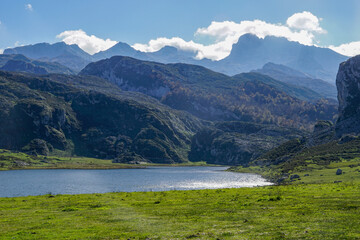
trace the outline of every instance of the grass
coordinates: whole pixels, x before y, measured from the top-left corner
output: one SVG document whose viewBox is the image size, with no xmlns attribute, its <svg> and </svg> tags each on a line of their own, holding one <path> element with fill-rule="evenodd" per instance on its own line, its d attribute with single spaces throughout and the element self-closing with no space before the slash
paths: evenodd
<svg viewBox="0 0 360 240">
<path fill-rule="evenodd" d="M 32 197 L 0 198 L 0 239 L 360 239 L 360 185 L 356 183 L 339 183 L 337 184 L 300 184 L 296 185 L 233 189 L 154 192 L 116 193 L 73 195 L 48 195 Z"/>
<path fill-rule="evenodd" d="M 299 174 L 300 178 L 293 181 L 289 178 L 285 180 L 286 185 L 250 188 L 182 191 L 120 193 L 65 195 L 52 195 L 5 198 L 0 198 L 0 239 L 360 239 L 360 161 L 356 158 L 331 163 L 327 165 L 308 164 L 294 169 L 289 175 Z M 277 174 L 276 168 L 261 167 L 237 168 L 241 172 L 257 172 L 269 177 Z M 92 161 L 95 165 L 104 160 L 84 158 L 82 164 Z M 335 174 L 339 167 L 346 173 L 339 175 Z"/>
<path fill-rule="evenodd" d="M 106 169 L 129 168 L 143 168 L 143 166 L 131 164 L 113 163 L 112 164 L 112 160 L 106 160 L 93 158 L 81 157 L 69 157 L 47 156 L 33 156 L 20 152 L 13 152 L 8 150 L 0 149 L 0 170 L 27 169 L 58 169 Z"/>
<path fill-rule="evenodd" d="M 300 178 L 292 182 L 297 183 L 330 183 L 342 181 L 343 182 L 357 183 L 360 184 L 360 159 L 354 159 L 349 161 L 331 162 L 330 164 L 323 166 L 314 164 L 310 164 L 304 167 L 293 172 L 292 174 L 296 174 L 300 176 Z M 341 175 L 336 175 L 337 168 L 343 171 Z"/>
<path fill-rule="evenodd" d="M 15 152 L 8 150 L 0 149 L 0 170 L 30 169 L 110 169 L 133 168 L 144 168 L 148 166 L 217 166 L 205 163 L 207 162 L 190 162 L 175 164 L 156 164 L 148 163 L 134 164 L 114 163 L 110 160 L 93 158 L 81 157 L 74 157 L 52 156 L 33 156 L 20 152 Z"/>
</svg>

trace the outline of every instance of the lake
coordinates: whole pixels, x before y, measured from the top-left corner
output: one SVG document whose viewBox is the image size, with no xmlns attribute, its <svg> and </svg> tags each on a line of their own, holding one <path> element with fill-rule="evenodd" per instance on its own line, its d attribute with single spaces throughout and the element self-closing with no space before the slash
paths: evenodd
<svg viewBox="0 0 360 240">
<path fill-rule="evenodd" d="M 150 167 L 143 169 L 122 169 L 100 170 L 53 169 L 31 170 L 22 170 L 0 171 L 0 197 L 10 197 L 34 195 L 42 195 L 50 193 L 55 194 L 71 194 L 94 193 L 117 192 L 152 191 L 180 190 L 203 189 L 232 188 L 262 186 L 271 184 L 259 175 L 243 173 L 236 173 L 224 171 L 227 167 Z"/>
</svg>

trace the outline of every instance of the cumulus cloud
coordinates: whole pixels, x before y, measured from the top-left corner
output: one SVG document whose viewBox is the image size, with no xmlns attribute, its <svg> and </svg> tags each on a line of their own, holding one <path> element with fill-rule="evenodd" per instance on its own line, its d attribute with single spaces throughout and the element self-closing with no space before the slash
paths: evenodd
<svg viewBox="0 0 360 240">
<path fill-rule="evenodd" d="M 33 8 L 31 4 L 25 4 L 25 9 L 31 11 L 33 11 Z"/>
<path fill-rule="evenodd" d="M 360 41 L 355 41 L 357 42 L 352 42 L 344 44 L 342 44 L 338 46 L 332 46 L 334 45 L 329 46 L 329 48 L 337 52 L 346 56 L 353 57 L 351 56 L 359 55 L 360 53 Z"/>
<path fill-rule="evenodd" d="M 76 44 L 82 49 L 90 54 L 94 54 L 98 52 L 106 50 L 115 45 L 117 42 L 110 39 L 105 39 L 105 40 L 97 37 L 93 35 L 87 35 L 84 31 L 80 29 L 81 30 L 73 30 L 65 31 L 56 36 L 56 37 L 60 39 L 67 44 L 71 45 L 72 44 Z"/>
<path fill-rule="evenodd" d="M 0 49 L 0 54 L 3 54 L 4 50 L 5 49 Z"/>
<path fill-rule="evenodd" d="M 288 18 L 286 23 L 290 28 L 303 30 L 321 33 L 326 33 L 326 31 L 320 27 L 320 19 L 311 13 L 306 11 L 305 11 L 301 13 L 296 13 L 292 15 L 292 16 Z"/>
<path fill-rule="evenodd" d="M 295 13 L 287 19 L 286 24 L 280 24 L 268 23 L 262 20 L 242 21 L 238 23 L 231 21 L 218 22 L 214 21 L 208 26 L 204 28 L 199 28 L 195 33 L 195 37 L 215 39 L 211 44 L 206 45 L 192 41 L 186 41 L 178 37 L 168 38 L 158 38 L 150 41 L 146 44 L 140 44 L 138 43 L 131 46 L 140 51 L 151 52 L 156 51 L 165 46 L 172 46 L 183 50 L 192 51 L 197 53 L 196 58 L 200 59 L 207 58 L 214 60 L 219 60 L 228 56 L 232 48 L 232 45 L 238 41 L 239 37 L 245 34 L 250 33 L 262 38 L 269 36 L 284 37 L 291 41 L 295 41 L 305 45 L 314 45 L 315 34 L 322 34 L 327 32 L 320 27 L 320 19 L 311 13 L 305 11 L 301 13 Z"/>
</svg>

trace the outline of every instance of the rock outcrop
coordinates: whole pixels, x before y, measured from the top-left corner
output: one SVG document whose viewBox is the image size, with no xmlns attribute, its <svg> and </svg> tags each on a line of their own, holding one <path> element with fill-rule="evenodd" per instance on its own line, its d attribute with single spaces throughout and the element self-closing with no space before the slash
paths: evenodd
<svg viewBox="0 0 360 240">
<path fill-rule="evenodd" d="M 337 137 L 341 137 L 345 134 L 351 134 L 358 135 L 360 132 L 360 54 L 340 64 L 339 70 L 337 76 L 336 83 L 338 91 L 339 111 L 339 115 L 338 120 L 336 126 L 336 133 Z"/>
</svg>

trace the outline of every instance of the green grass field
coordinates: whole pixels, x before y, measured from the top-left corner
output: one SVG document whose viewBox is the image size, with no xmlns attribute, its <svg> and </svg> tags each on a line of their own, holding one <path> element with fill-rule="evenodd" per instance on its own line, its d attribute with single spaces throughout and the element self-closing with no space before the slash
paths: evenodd
<svg viewBox="0 0 360 240">
<path fill-rule="evenodd" d="M 0 198 L 0 239 L 360 239 L 360 185 L 356 183 L 339 183 L 337 184 L 302 184 L 296 185 L 233 189 L 154 192 L 118 193 L 74 195 L 49 195 L 32 197 Z"/>
<path fill-rule="evenodd" d="M 69 195 L 51 195 L 10 198 L 0 198 L 0 239 L 360 239 L 360 171 L 359 158 L 347 161 L 333 162 L 327 165 L 309 165 L 296 169 L 288 175 L 298 174 L 300 178 L 293 181 L 285 180 L 286 185 L 250 188 L 209 190 L 118 193 Z M 77 165 L 89 168 L 89 162 L 95 168 L 99 166 L 113 166 L 110 160 L 104 160 L 84 158 L 61 158 L 49 157 L 52 165 L 60 168 L 65 161 L 69 167 Z M 258 172 L 270 176 L 276 170 L 255 167 L 244 169 L 239 168 L 238 171 Z M 32 164 L 24 167 L 51 167 L 38 163 L 41 156 Z M 15 154 L 25 162 L 29 162 L 28 155 Z M 340 175 L 335 174 L 339 167 L 344 173 Z M 9 153 L 13 158 L 15 153 Z"/>
</svg>

